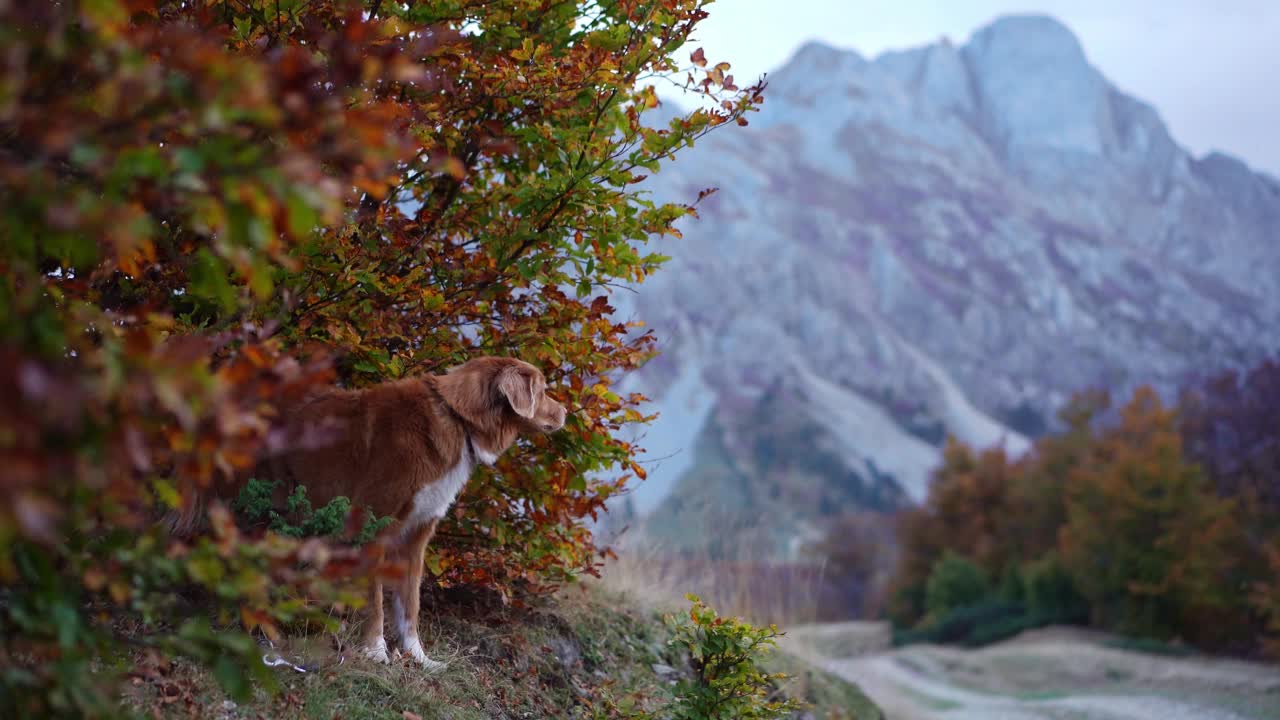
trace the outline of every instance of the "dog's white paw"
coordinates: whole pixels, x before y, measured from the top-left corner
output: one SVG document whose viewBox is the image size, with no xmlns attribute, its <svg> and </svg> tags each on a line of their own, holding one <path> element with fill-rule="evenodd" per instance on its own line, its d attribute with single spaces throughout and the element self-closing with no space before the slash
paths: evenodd
<svg viewBox="0 0 1280 720">
<path fill-rule="evenodd" d="M 423 655 L 420 659 L 416 659 L 423 669 L 425 673 L 432 674 L 444 671 L 448 666 L 447 662 L 437 661 Z"/>
<path fill-rule="evenodd" d="M 447 668 L 447 663 L 433 660 L 427 656 L 421 645 L 419 638 L 415 637 L 409 637 L 404 640 L 404 652 L 408 655 L 423 668 L 426 672 L 431 673 L 439 672 Z"/>
<path fill-rule="evenodd" d="M 362 651 L 366 658 L 374 662 L 385 664 L 390 662 L 387 644 L 384 637 L 378 637 L 375 642 L 368 646 L 363 648 Z"/>
</svg>

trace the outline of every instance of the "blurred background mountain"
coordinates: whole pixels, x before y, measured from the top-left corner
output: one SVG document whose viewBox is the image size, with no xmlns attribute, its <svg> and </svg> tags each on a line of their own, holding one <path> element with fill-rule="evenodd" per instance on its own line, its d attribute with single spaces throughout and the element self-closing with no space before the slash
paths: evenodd
<svg viewBox="0 0 1280 720">
<path fill-rule="evenodd" d="M 714 134 L 645 182 L 659 200 L 686 201 L 708 186 L 720 188 L 698 206 L 701 219 L 683 224 L 684 238 L 664 240 L 656 248 L 673 259 L 636 294 L 617 293 L 620 315 L 640 318 L 661 337 L 664 351 L 623 386 L 650 396 L 660 417 L 643 433 L 649 479 L 615 505 L 613 523 L 629 544 L 663 560 L 810 566 L 842 561 L 829 542 L 834 530 L 885 540 L 873 560 L 881 579 L 895 561 L 891 516 L 924 500 L 948 435 L 977 448 L 998 446 L 1018 456 L 1038 437 L 1065 428 L 1056 415 L 1077 390 L 1102 387 L 1120 398 L 1147 383 L 1168 400 L 1195 378 L 1224 369 L 1251 367 L 1278 348 L 1280 181 L 1227 154 L 1193 155 L 1174 139 L 1154 107 L 1117 89 L 1088 59 L 1070 29 L 1046 15 L 996 19 L 959 46 L 947 41 L 870 58 L 812 41 L 769 77 L 766 105 L 746 129 Z M 867 587 L 831 588 L 833 606 L 864 606 Z"/>
</svg>

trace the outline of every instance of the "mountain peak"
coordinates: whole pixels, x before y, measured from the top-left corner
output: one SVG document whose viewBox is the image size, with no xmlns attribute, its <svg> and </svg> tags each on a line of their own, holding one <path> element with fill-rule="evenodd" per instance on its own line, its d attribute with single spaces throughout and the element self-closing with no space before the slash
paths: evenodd
<svg viewBox="0 0 1280 720">
<path fill-rule="evenodd" d="M 1019 155 L 1023 149 L 1046 150 L 1085 156 L 1104 156 L 1113 144 L 1109 103 L 1110 85 L 1088 61 L 1078 40 L 1068 28 L 1054 19 L 1040 14 L 1003 17 L 975 33 L 962 51 L 975 83 L 981 109 L 984 134 L 1007 156 Z"/>
<path fill-rule="evenodd" d="M 818 41 L 806 42 L 774 76 L 774 90 L 783 103 L 829 108 L 827 114 L 838 126 L 855 115 L 912 112 L 912 106 L 957 116 L 976 128 L 1000 158 L 1036 177 L 1047 169 L 1111 158 L 1130 149 L 1145 153 L 1149 139 L 1165 151 L 1167 131 L 1155 113 L 1119 93 L 1089 62 L 1080 41 L 1064 23 L 1045 15 L 1012 15 L 1001 17 L 976 31 L 959 49 L 944 38 L 928 46 L 887 52 L 870 61 L 852 50 L 836 48 Z"/>
<path fill-rule="evenodd" d="M 796 51 L 787 65 L 795 64 L 800 65 L 824 67 L 830 69 L 845 63 L 852 59 L 856 64 L 863 60 L 855 50 L 836 48 L 824 42 L 815 39 L 806 41 Z"/>
<path fill-rule="evenodd" d="M 847 81 L 860 75 L 869 62 L 854 50 L 836 48 L 817 40 L 810 40 L 801 46 L 783 66 L 771 76 L 771 91 L 777 96 L 784 96 L 795 102 L 806 105 L 817 104 L 823 95 L 830 92 L 833 83 L 842 80 Z"/>
<path fill-rule="evenodd" d="M 976 31 L 970 41 L 969 45 L 987 45 L 995 43 L 1008 43 L 1030 47 L 1045 54 L 1055 56 L 1060 59 L 1084 61 L 1084 53 L 1076 36 L 1065 24 L 1051 16 L 1040 14 L 1018 14 L 1002 16 Z"/>
</svg>

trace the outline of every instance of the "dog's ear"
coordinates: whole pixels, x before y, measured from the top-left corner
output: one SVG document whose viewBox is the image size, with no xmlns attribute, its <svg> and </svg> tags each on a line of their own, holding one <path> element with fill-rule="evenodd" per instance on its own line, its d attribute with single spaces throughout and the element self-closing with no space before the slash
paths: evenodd
<svg viewBox="0 0 1280 720">
<path fill-rule="evenodd" d="M 518 365 L 513 365 L 503 369 L 498 375 L 497 384 L 498 391 L 505 397 L 513 410 L 519 415 L 527 419 L 534 417 L 539 399 L 545 389 L 545 381 L 535 369 Z"/>
<path fill-rule="evenodd" d="M 493 401 L 491 373 L 485 372 L 472 361 L 456 367 L 438 378 L 438 386 L 443 397 L 452 410 L 468 422 L 477 425 L 486 426 L 490 423 L 495 405 Z"/>
</svg>

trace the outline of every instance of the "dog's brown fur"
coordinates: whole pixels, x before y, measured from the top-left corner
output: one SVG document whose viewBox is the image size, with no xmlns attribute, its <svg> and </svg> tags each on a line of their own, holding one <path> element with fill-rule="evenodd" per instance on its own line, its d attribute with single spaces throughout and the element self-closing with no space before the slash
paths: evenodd
<svg viewBox="0 0 1280 720">
<path fill-rule="evenodd" d="M 276 487 L 281 497 L 302 484 L 311 503 L 318 508 L 338 496 L 347 496 L 356 508 L 370 508 L 375 515 L 395 519 L 379 536 L 393 561 L 405 562 L 408 571 L 393 589 L 397 617 L 393 617 L 405 651 L 427 667 L 439 666 L 423 654 L 418 636 L 419 599 L 424 553 L 440 520 L 476 463 L 490 463 L 523 433 L 551 433 L 564 425 L 565 407 L 546 394 L 544 375 L 530 364 L 507 358 L 481 357 L 464 363 L 444 375 L 400 380 L 361 390 L 329 390 L 282 411 L 290 449 L 263 462 L 255 472 L 260 479 L 285 480 Z M 381 580 L 373 579 L 362 643 L 366 654 L 379 661 L 387 661 Z"/>
</svg>

